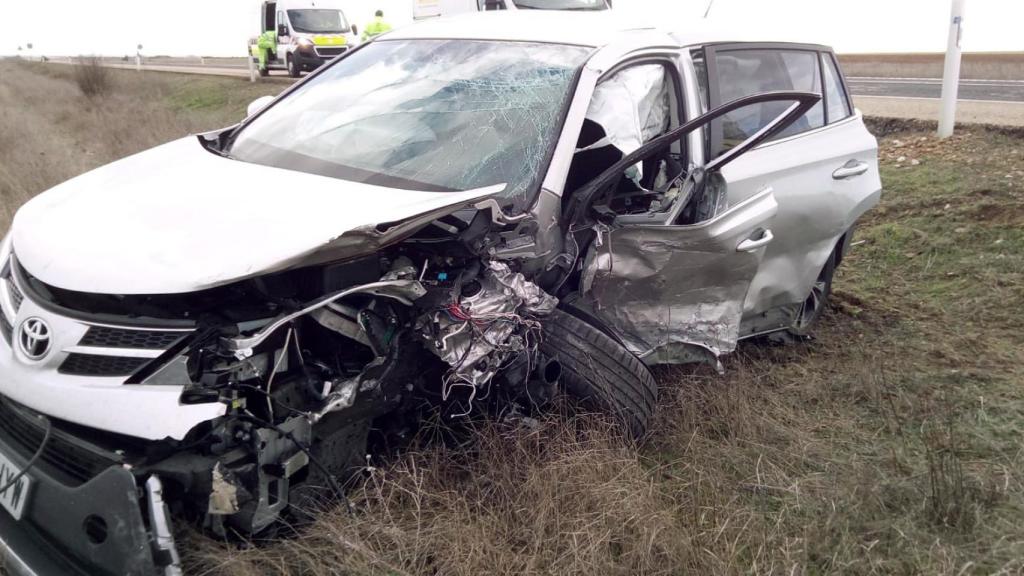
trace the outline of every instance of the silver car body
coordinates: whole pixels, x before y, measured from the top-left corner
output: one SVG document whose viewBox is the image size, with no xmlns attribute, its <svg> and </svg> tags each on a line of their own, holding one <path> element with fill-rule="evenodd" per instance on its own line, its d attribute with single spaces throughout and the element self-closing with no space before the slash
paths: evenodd
<svg viewBox="0 0 1024 576">
<path fill-rule="evenodd" d="M 211 156 L 189 138 L 139 154 L 73 179 L 31 201 L 19 211 L 12 227 L 13 247 L 21 264 L 41 281 L 69 290 L 115 294 L 185 293 L 339 255 L 330 249 L 347 233 L 383 222 L 394 222 L 493 194 L 495 189 L 452 194 L 410 192 L 372 187 Z M 607 240 L 586 257 L 589 281 L 584 300 L 637 354 L 653 363 L 692 359 L 690 344 L 721 354 L 730 352 L 740 337 L 783 328 L 790 317 L 780 313 L 802 302 L 823 264 L 860 215 L 877 202 L 881 191 L 875 139 L 867 132 L 859 112 L 841 122 L 761 145 L 723 168 L 729 209 L 698 225 L 680 226 L 641 223 L 634 216 L 622 217 L 601 233 Z M 561 43 L 593 47 L 594 52 L 582 69 L 555 149 L 528 217 L 543 225 L 533 248 L 515 257 L 548 258 L 562 250 L 563 237 L 549 224 L 556 221 L 578 138 L 596 88 L 624 65 L 640 62 L 667 63 L 678 70 L 684 96 L 681 113 L 692 119 L 704 110 L 690 53 L 693 49 L 732 41 L 706 29 L 674 34 L 651 28 L 622 28 L 621 19 L 604 14 L 519 13 L 484 14 L 427 22 L 383 36 L 381 40 L 455 38 Z M 80 424 L 146 438 L 181 437 L 188 429 L 214 414 L 209 408 L 177 407 L 174 388 L 123 387 L 117 379 L 65 377 L 54 371 L 88 323 L 52 316 L 29 301 L 20 310 L 4 307 L 5 319 L 17 328 L 28 316 L 39 315 L 52 323 L 61 349 L 44 363 L 25 363 L 15 348 L 3 357 L 1 393 L 32 407 Z M 705 164 L 702 130 L 689 135 L 690 164 Z M 753 234 L 763 239 L 766 229 L 773 238 L 749 251 L 736 248 Z M 833 177 L 849 162 L 865 168 L 856 177 Z M 119 414 L 91 408 L 99 396 Z M 297 228 L 277 229 L 281 222 L 302 222 Z M 98 354 L 125 355 L 125 350 L 93 351 Z M 281 190 L 298 190 L 285 200 Z M 339 187 L 353 194 L 336 194 Z"/>
<path fill-rule="evenodd" d="M 857 219 L 878 202 L 881 191 L 876 142 L 851 104 L 839 71 L 833 70 L 831 108 L 828 87 L 757 90 L 728 103 L 710 70 L 716 53 L 749 50 L 794 52 L 814 59 L 813 76 L 824 79 L 832 50 L 820 45 L 763 42 L 772 38 L 742 39 L 698 25 L 681 34 L 630 23 L 614 13 L 579 14 L 522 10 L 428 21 L 378 37 L 313 73 L 235 127 L 166 144 L 69 180 L 32 200 L 20 209 L 0 250 L 0 408 L 28 422 L 47 416 L 61 422 L 61 445 L 72 451 L 76 429 L 116 436 L 114 443 L 157 445 L 185 468 L 139 457 L 133 467 L 121 450 L 97 450 L 104 471 L 72 489 L 38 475 L 26 514 L 81 560 L 115 571 L 146 573 L 159 557 L 162 574 L 178 569 L 159 476 L 198 492 L 200 509 L 222 534 L 235 518 L 254 534 L 268 527 L 287 506 L 289 480 L 297 470 L 312 469 L 309 446 L 318 423 L 367 398 L 390 411 L 413 386 L 399 383 L 421 358 L 445 363 L 441 395 L 447 397 L 454 385 L 470 389 L 469 402 L 515 359 L 526 359 L 518 382 L 528 387 L 539 369 L 536 332 L 558 302 L 604 332 L 650 378 L 643 363 L 716 362 L 744 337 L 791 328 L 830 259 L 841 259 Z M 552 134 L 550 151 L 525 157 L 538 183 L 522 207 L 506 201 L 507 181 L 443 191 L 375 185 L 232 158 L 224 145 L 346 60 L 391 41 L 497 42 L 574 47 L 585 51 Z M 371 279 L 348 281 L 307 301 L 261 301 L 260 316 L 146 315 L 151 302 L 190 302 L 217 291 L 328 265 L 358 266 L 372 256 Z M 0 510 L 0 549 L 8 549 L 20 569 L 45 571 L 54 560 L 32 550 L 17 518 Z M 55 504 L 71 493 L 102 494 L 103 505 L 124 530 L 100 548 L 84 540 L 79 519 L 96 514 L 87 498 Z M 334 339 L 344 337 L 350 365 L 305 364 L 310 342 L 299 343 L 299 320 Z M 344 299 L 354 296 L 407 323 L 386 350 Z M 477 292 L 463 295 L 493 320 L 461 333 L 472 322 L 458 306 L 466 269 Z M 433 227 L 457 238 L 459 255 L 430 253 L 432 237 L 416 236 Z M 213 471 L 196 469 L 185 456 L 197 439 L 219 445 L 223 451 L 196 456 Z M 311 410 L 275 411 L 276 394 L 316 400 Z M 730 116 L 740 105 L 763 105 L 759 127 L 747 127 L 750 116 Z M 59 304 L 68 293 L 105 311 L 83 313 Z M 424 295 L 442 285 L 455 300 L 447 309 Z M 399 249 L 414 242 L 429 255 L 415 262 Z M 821 114 L 820 124 L 785 133 L 806 115 Z M 611 147 L 618 153 L 607 163 L 580 160 Z M 245 510 L 220 490 L 250 494 Z M 743 135 L 731 149 L 725 145 L 726 127 Z M 597 125 L 604 136 L 584 143 L 583 134 Z M 144 524 L 138 495 L 145 499 L 152 530 Z M 632 185 L 625 196 L 603 182 Z M 131 300 L 131 313 L 108 312 Z M 401 336 L 422 349 L 409 354 Z M 541 69 L 531 88 L 548 80 Z M 0 436 L 0 456 L 12 453 Z M 438 270 L 431 261 L 463 270 Z"/>
</svg>

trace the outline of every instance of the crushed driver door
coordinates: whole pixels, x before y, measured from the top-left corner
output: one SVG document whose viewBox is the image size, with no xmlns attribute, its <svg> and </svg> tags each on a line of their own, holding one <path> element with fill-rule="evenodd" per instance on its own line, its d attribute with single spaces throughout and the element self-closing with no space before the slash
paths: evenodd
<svg viewBox="0 0 1024 576">
<path fill-rule="evenodd" d="M 717 356 L 735 350 L 747 290 L 774 235 L 772 226 L 778 207 L 770 186 L 735 206 L 724 206 L 724 183 L 718 174 L 721 167 L 791 124 L 820 99 L 815 93 L 777 92 L 744 97 L 713 110 L 656 139 L 626 157 L 573 195 L 566 214 L 574 242 L 584 229 L 591 239 L 583 251 L 578 304 L 616 331 L 627 347 L 650 364 L 704 361 L 717 363 Z M 767 101 L 794 101 L 786 111 L 747 140 L 707 164 L 680 177 L 674 201 L 648 214 L 622 216 L 609 212 L 607 200 L 614 197 L 614 188 L 628 168 L 663 153 L 672 143 L 730 111 Z"/>
<path fill-rule="evenodd" d="M 737 342 L 744 301 L 751 281 L 757 272 L 766 246 L 773 240 L 772 223 L 778 208 L 773 193 L 769 188 L 705 222 L 691 225 L 653 225 L 635 224 L 599 226 L 599 234 L 585 260 L 583 275 L 583 294 L 595 314 L 617 330 L 633 351 L 653 363 L 673 363 L 700 360 L 703 348 L 716 356 L 733 351 Z"/>
</svg>

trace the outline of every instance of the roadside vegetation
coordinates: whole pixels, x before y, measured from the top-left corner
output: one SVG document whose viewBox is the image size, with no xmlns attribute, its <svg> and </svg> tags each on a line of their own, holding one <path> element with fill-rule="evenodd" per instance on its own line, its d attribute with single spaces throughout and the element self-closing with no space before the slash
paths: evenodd
<svg viewBox="0 0 1024 576">
<path fill-rule="evenodd" d="M 766 341 L 748 342 L 724 362 L 725 375 L 693 366 L 658 370 L 662 402 L 651 439 L 638 448 L 627 444 L 599 418 L 556 414 L 540 418 L 477 423 L 465 443 L 440 442 L 429 432 L 410 450 L 385 462 L 375 461 L 349 493 L 356 514 L 328 508 L 296 538 L 241 547 L 214 542 L 184 527 L 178 537 L 188 573 L 247 576 L 269 574 L 793 574 L 1008 574 L 1024 572 L 1024 185 L 1024 135 L 1005 130 L 970 128 L 940 143 L 925 126 L 877 121 L 886 191 L 882 205 L 866 217 L 838 276 L 831 308 L 813 339 L 781 345 Z M 106 96 L 85 98 L 66 68 L 0 64 L 0 192 L 6 221 L 27 198 L 79 172 L 179 136 L 236 122 L 251 99 L 281 88 L 241 81 L 116 71 Z"/>
</svg>

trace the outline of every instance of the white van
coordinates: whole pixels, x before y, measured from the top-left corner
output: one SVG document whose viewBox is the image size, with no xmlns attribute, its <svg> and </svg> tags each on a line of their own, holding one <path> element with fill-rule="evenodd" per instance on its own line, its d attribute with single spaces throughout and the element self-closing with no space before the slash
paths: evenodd
<svg viewBox="0 0 1024 576">
<path fill-rule="evenodd" d="M 513 10 L 530 10 L 534 9 L 549 10 L 595 11 L 612 9 L 612 0 L 414 0 L 414 19 L 419 20 L 471 12 L 484 11 Z"/>
<path fill-rule="evenodd" d="M 260 74 L 266 76 L 271 69 L 287 70 L 290 76 L 298 77 L 302 71 L 310 71 L 358 44 L 357 27 L 350 24 L 343 10 L 338 5 L 322 0 L 277 0 L 262 2 L 260 15 L 261 35 L 250 41 L 250 54 L 259 64 Z"/>
</svg>

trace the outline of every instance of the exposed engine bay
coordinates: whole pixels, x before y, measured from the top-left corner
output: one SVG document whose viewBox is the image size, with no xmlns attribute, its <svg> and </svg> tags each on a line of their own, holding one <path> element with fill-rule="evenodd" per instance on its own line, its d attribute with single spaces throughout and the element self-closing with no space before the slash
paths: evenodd
<svg viewBox="0 0 1024 576">
<path fill-rule="evenodd" d="M 98 314 L 115 311 L 174 322 L 190 321 L 195 329 L 130 377 L 124 385 L 149 385 L 187 381 L 180 398 L 182 405 L 223 404 L 224 415 L 195 427 L 183 439 L 146 442 L 97 433 L 93 448 L 124 464 L 139 486 L 159 477 L 161 502 L 173 513 L 220 537 L 253 537 L 284 521 L 295 525 L 316 502 L 344 500 L 342 485 L 367 463 L 371 435 L 380 446 L 412 436 L 425 410 L 453 419 L 479 411 L 532 409 L 551 398 L 559 373 L 558 362 L 541 355 L 541 321 L 555 310 L 558 301 L 504 261 L 477 256 L 464 241 L 474 219 L 449 216 L 374 254 L 332 264 L 309 266 L 246 280 L 200 293 L 117 298 L 68 292 L 44 285 L 20 271 L 31 294 L 67 308 Z M 490 222 L 489 210 L 464 212 Z"/>
</svg>

